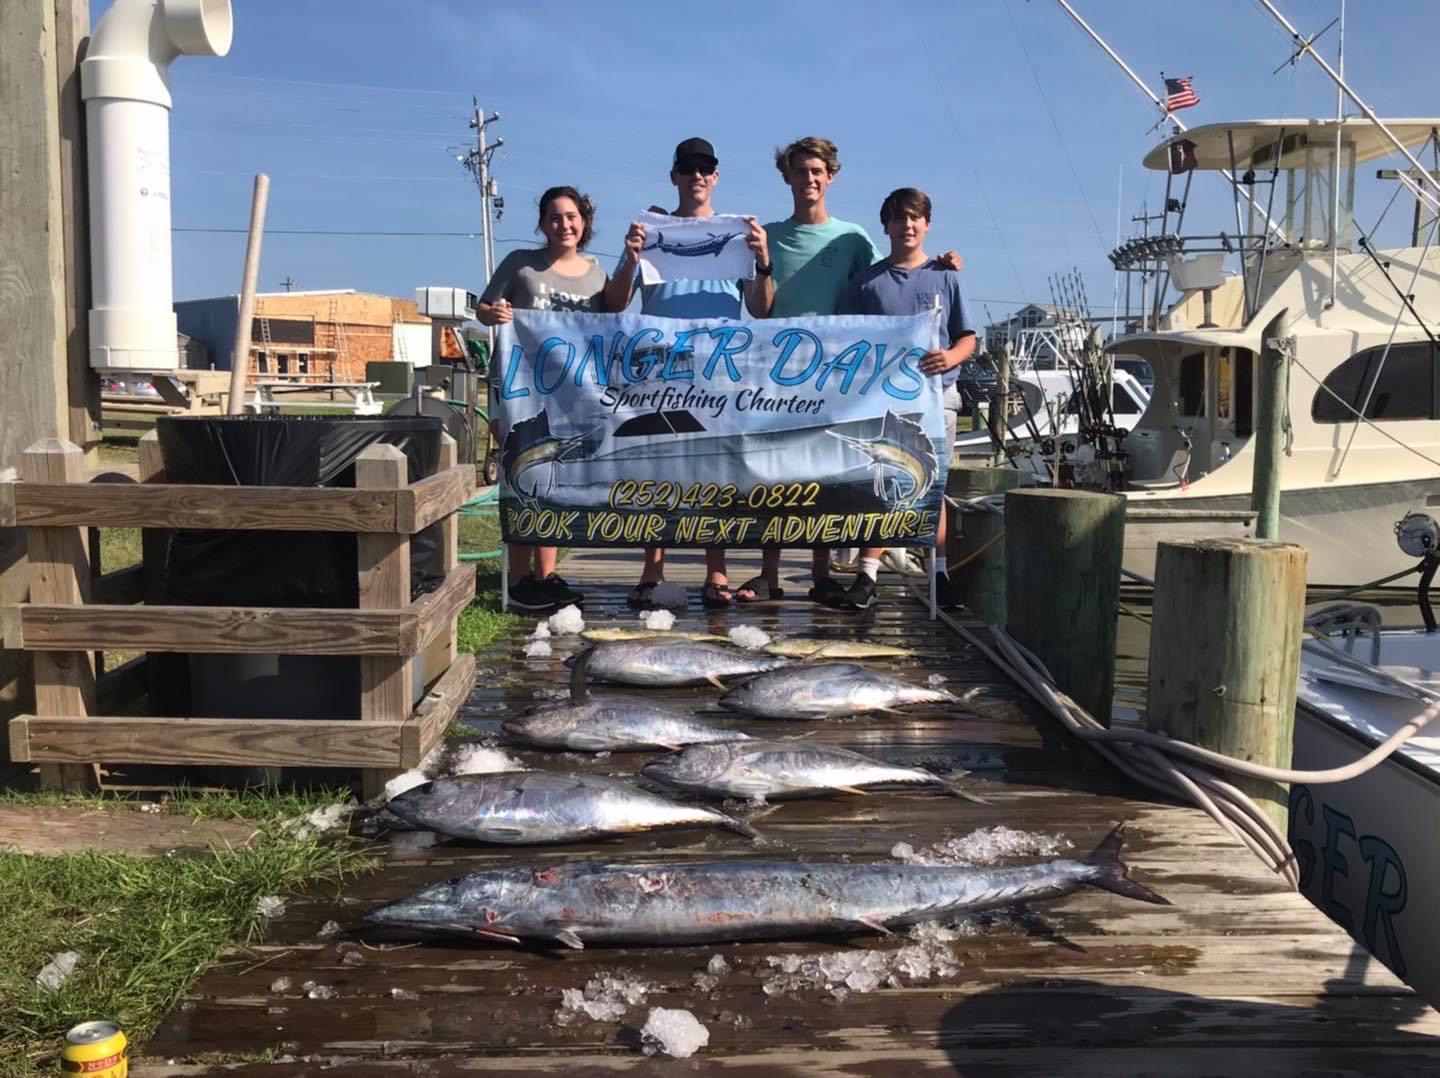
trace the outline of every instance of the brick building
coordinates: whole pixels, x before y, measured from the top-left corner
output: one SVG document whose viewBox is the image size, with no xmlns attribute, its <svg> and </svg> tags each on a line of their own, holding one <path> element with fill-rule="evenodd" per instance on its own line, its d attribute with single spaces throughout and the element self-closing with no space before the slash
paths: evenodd
<svg viewBox="0 0 1440 1078">
<path fill-rule="evenodd" d="M 397 360 L 420 366 L 429 365 L 432 345 L 430 319 L 418 313 L 415 300 L 347 290 L 257 293 L 247 366 L 252 377 L 305 376 L 315 381 L 363 381 L 367 362 Z M 235 330 L 239 314 L 239 296 L 231 295 L 176 302 L 175 309 L 180 331 L 207 344 L 215 369 L 230 369 Z M 445 334 L 442 355 L 458 358 L 458 349 Z"/>
</svg>

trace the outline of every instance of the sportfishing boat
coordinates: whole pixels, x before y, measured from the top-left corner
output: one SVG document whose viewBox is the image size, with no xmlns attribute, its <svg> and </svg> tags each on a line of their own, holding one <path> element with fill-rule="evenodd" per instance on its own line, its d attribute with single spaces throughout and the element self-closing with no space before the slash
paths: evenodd
<svg viewBox="0 0 1440 1078">
<path fill-rule="evenodd" d="M 1351 583 L 1405 567 L 1399 550 L 1375 551 L 1372 538 L 1415 508 L 1440 503 L 1440 401 L 1433 322 L 1440 313 L 1440 246 L 1430 245 L 1440 205 L 1405 168 L 1374 171 L 1377 183 L 1399 185 L 1415 199 L 1408 246 L 1381 250 L 1353 227 L 1356 169 L 1398 154 L 1394 141 L 1419 154 L 1429 147 L 1440 165 L 1439 119 L 1262 120 L 1208 125 L 1173 135 L 1147 154 L 1144 165 L 1167 173 L 1166 213 L 1159 232 L 1128 242 L 1111 253 L 1118 270 L 1157 277 L 1154 329 L 1118 337 L 1107 344 L 1108 354 L 1141 356 L 1155 369 L 1154 393 L 1124 444 L 1123 465 L 1083 484 L 1113 489 L 1128 497 L 1126 569 L 1152 577 L 1156 541 L 1250 533 L 1257 370 L 1265 328 L 1284 311 L 1289 324 L 1277 345 L 1286 354 L 1285 451 L 1282 463 L 1281 537 L 1309 547 L 1311 584 Z M 1234 233 L 1180 235 L 1191 177 L 1209 169 L 1230 176 L 1237 216 Z M 1161 318 L 1166 279 L 1181 297 Z M 1170 195 L 1180 174 L 1186 188 L 1178 199 Z"/>
<path fill-rule="evenodd" d="M 1440 823 L 1440 720 L 1423 727 L 1380 764 L 1343 782 L 1291 786 L 1289 838 L 1297 859 L 1302 890 L 1312 902 L 1432 1004 L 1440 1007 L 1440 939 L 1433 930 L 1430 914 L 1440 900 L 1440 863 L 1432 852 L 1433 828 Z M 1322 608 L 1306 622 L 1313 634 L 1303 646 L 1295 723 L 1294 766 L 1305 771 L 1348 766 L 1400 732 L 1429 709 L 1440 709 L 1440 637 L 1427 592 L 1440 560 L 1440 526 L 1426 513 L 1408 516 L 1397 528 L 1401 557 L 1422 560 L 1418 600 L 1424 625 L 1417 628 L 1382 628 L 1379 610 L 1362 605 L 1340 604 Z"/>
</svg>

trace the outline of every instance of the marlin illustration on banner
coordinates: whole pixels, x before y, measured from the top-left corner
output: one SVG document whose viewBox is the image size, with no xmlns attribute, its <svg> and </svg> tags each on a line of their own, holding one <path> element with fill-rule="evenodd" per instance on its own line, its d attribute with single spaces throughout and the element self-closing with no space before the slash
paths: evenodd
<svg viewBox="0 0 1440 1078">
<path fill-rule="evenodd" d="M 729 242 L 738 234 L 734 233 L 722 234 L 710 233 L 708 239 L 689 243 L 664 243 L 662 232 L 657 231 L 655 241 L 642 247 L 642 251 L 658 249 L 668 254 L 685 257 L 691 257 L 709 255 L 719 256 Z"/>
<path fill-rule="evenodd" d="M 548 413 L 542 410 L 539 414 L 518 422 L 505 436 L 501 459 L 508 484 L 522 498 L 540 496 L 540 483 L 537 477 L 526 490 L 520 480 L 535 469 L 587 458 L 593 454 L 603 436 L 597 429 L 561 438 L 551 432 Z M 552 470 L 547 486 L 553 487 L 554 479 Z"/>
<path fill-rule="evenodd" d="M 925 497 L 933 484 L 938 470 L 938 461 L 932 441 L 919 424 L 912 420 L 887 411 L 878 437 L 860 438 L 829 431 L 830 435 L 869 458 L 869 464 L 874 474 L 874 493 L 896 508 L 909 508 Z"/>
</svg>

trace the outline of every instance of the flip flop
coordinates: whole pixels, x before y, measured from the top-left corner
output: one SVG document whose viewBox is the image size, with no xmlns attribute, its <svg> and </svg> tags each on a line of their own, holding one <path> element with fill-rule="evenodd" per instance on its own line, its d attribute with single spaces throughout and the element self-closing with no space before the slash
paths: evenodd
<svg viewBox="0 0 1440 1078">
<path fill-rule="evenodd" d="M 655 609 L 650 593 L 662 582 L 654 581 L 641 581 L 629 594 L 626 599 L 627 606 L 638 611 L 645 611 Z"/>
<path fill-rule="evenodd" d="M 706 609 L 721 609 L 728 608 L 736 601 L 733 593 L 727 584 L 722 584 L 715 582 L 707 582 L 703 587 L 701 592 L 702 604 Z"/>
<path fill-rule="evenodd" d="M 783 598 L 784 592 L 781 587 L 772 587 L 763 576 L 758 576 L 743 583 L 739 588 L 734 590 L 734 599 L 740 603 L 752 603 L 769 601 Z M 753 597 L 747 598 L 739 594 L 742 591 L 749 591 L 753 593 Z"/>
</svg>

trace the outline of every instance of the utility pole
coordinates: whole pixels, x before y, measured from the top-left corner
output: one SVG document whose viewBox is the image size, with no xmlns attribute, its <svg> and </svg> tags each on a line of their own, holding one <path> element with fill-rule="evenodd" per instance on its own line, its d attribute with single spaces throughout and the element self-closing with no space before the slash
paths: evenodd
<svg viewBox="0 0 1440 1078">
<path fill-rule="evenodd" d="M 294 286 L 297 283 L 287 274 L 287 278 L 279 282 L 287 293 L 292 291 Z"/>
<path fill-rule="evenodd" d="M 498 193 L 498 185 L 490 175 L 491 158 L 496 150 L 504 144 L 503 137 L 497 137 L 492 144 L 488 139 L 487 127 L 500 120 L 500 113 L 494 112 L 487 117 L 478 103 L 472 97 L 473 115 L 469 125 L 475 132 L 476 144 L 474 149 L 460 159 L 463 167 L 474 176 L 481 195 L 482 211 L 482 243 L 485 284 L 489 281 L 495 269 L 492 221 L 498 219 L 503 209 L 503 200 Z"/>
</svg>

